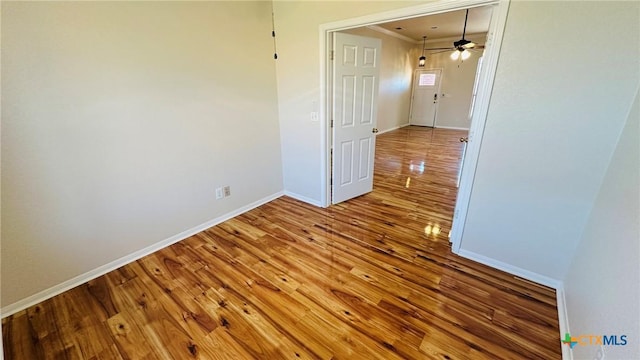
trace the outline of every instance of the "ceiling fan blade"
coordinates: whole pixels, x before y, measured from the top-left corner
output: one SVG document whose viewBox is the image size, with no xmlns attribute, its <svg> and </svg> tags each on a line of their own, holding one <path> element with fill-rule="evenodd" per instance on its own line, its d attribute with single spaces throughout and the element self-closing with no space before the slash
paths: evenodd
<svg viewBox="0 0 640 360">
<path fill-rule="evenodd" d="M 453 48 L 449 47 L 443 47 L 439 48 L 425 48 L 424 50 L 430 51 L 437 50 L 453 50 Z"/>
</svg>

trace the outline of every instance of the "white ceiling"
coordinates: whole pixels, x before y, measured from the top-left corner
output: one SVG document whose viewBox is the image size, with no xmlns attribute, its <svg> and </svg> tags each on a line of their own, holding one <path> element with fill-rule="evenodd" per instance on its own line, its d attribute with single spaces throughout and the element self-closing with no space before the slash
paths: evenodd
<svg viewBox="0 0 640 360">
<path fill-rule="evenodd" d="M 465 17 L 465 10 L 460 10 L 434 15 L 426 16 L 422 17 L 391 22 L 377 25 L 378 26 L 392 32 L 412 39 L 417 42 L 422 41 L 423 36 L 427 36 L 427 43 L 431 40 L 438 39 L 455 37 L 460 38 L 463 30 Z M 486 33 L 489 28 L 492 10 L 492 6 L 484 6 L 469 9 L 469 13 L 466 31 L 467 34 L 473 34 Z M 432 27 L 438 27 L 433 30 Z M 403 29 L 395 29 L 399 27 Z"/>
</svg>

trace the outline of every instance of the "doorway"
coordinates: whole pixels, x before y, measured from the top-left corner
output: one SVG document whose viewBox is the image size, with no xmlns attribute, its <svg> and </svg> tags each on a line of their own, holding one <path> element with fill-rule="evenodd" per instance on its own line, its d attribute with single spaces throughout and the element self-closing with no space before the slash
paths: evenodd
<svg viewBox="0 0 640 360">
<path fill-rule="evenodd" d="M 324 24 L 320 26 L 321 99 L 320 116 L 324 124 L 321 136 L 323 150 L 322 155 L 322 160 L 324 164 L 322 178 L 322 205 L 326 207 L 331 204 L 331 168 L 333 137 L 333 130 L 329 114 L 332 114 L 331 101 L 331 86 L 330 57 L 332 47 L 331 40 L 333 32 L 370 25 L 437 14 L 452 11 L 488 5 L 493 7 L 493 14 L 487 36 L 483 67 L 479 75 L 478 90 L 475 106 L 468 138 L 468 144 L 465 157 L 465 165 L 460 180 L 460 185 L 456 202 L 451 233 L 452 250 L 455 254 L 459 250 L 478 158 L 494 78 L 496 70 L 506 21 L 509 2 L 493 0 L 468 0 L 457 2 L 438 2 L 350 19 Z"/>
<path fill-rule="evenodd" d="M 411 107 L 410 108 L 410 125 L 424 126 L 431 127 L 435 127 L 438 105 L 438 101 L 441 88 L 441 81 L 442 69 L 433 69 L 423 70 L 419 69 L 415 71 L 413 81 Z"/>
</svg>

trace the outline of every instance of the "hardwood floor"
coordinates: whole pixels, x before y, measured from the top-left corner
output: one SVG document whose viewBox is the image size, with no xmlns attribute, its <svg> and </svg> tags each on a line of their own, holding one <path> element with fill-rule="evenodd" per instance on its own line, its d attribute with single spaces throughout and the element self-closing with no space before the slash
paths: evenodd
<svg viewBox="0 0 640 360">
<path fill-rule="evenodd" d="M 509 275 L 451 254 L 448 239 L 455 198 L 459 159 L 463 145 L 458 140 L 465 132 L 409 127 L 378 136 L 374 192 L 327 209 L 316 208 L 285 196 L 2 320 L 5 359 L 402 359 L 560 359 L 560 346 L 555 296 L 553 290 L 514 278 Z"/>
</svg>

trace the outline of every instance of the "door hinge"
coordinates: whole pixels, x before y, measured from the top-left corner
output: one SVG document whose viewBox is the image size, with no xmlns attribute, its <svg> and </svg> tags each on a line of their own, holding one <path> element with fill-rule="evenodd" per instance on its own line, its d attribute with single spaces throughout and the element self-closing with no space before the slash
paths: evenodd
<svg viewBox="0 0 640 360">
<path fill-rule="evenodd" d="M 332 118 L 330 125 L 331 128 L 335 127 L 334 126 L 334 121 Z"/>
<path fill-rule="evenodd" d="M 330 55 L 330 60 L 334 60 L 334 50 L 331 50 Z"/>
</svg>

